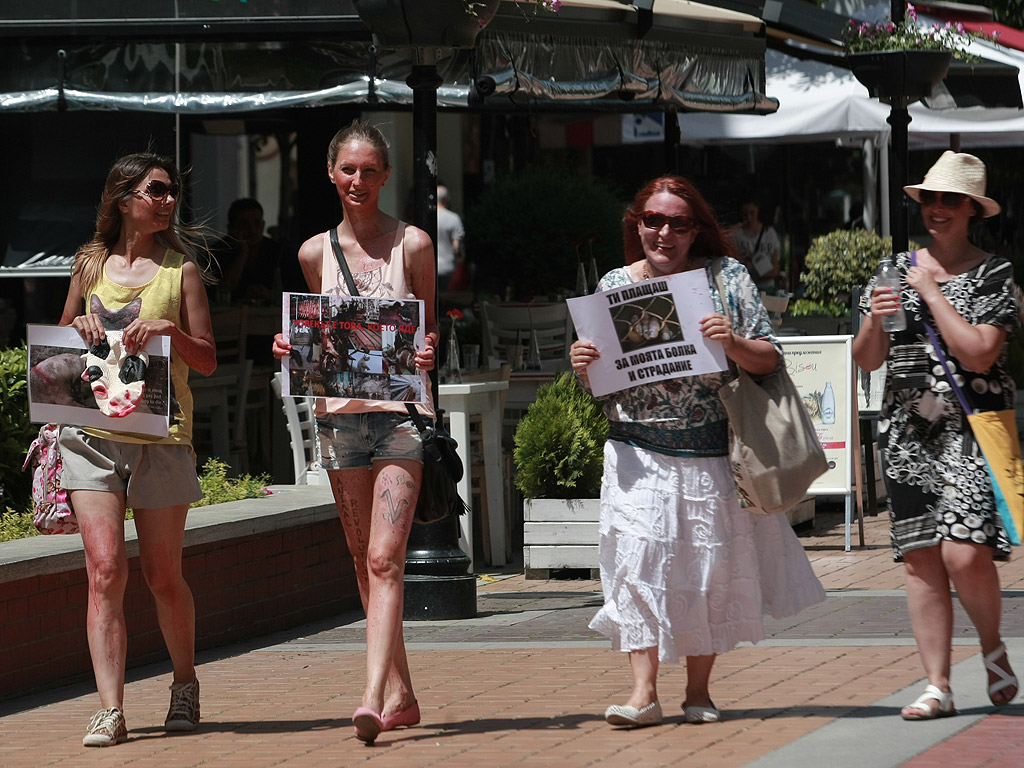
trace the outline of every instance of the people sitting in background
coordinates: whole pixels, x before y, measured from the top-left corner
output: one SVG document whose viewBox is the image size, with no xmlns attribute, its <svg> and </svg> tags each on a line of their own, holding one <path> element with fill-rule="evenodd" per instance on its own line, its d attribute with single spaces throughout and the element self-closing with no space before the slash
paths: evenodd
<svg viewBox="0 0 1024 768">
<path fill-rule="evenodd" d="M 219 254 L 224 281 L 229 289 L 232 301 L 245 300 L 279 302 L 282 286 L 281 265 L 283 249 L 279 243 L 264 235 L 265 225 L 263 208 L 257 200 L 250 198 L 241 198 L 232 203 L 228 212 L 228 234 L 225 244 L 225 250 Z"/>
</svg>

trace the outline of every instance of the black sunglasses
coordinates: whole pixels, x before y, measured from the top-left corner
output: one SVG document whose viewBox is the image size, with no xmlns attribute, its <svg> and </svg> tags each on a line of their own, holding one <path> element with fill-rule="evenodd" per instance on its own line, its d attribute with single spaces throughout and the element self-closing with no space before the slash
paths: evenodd
<svg viewBox="0 0 1024 768">
<path fill-rule="evenodd" d="M 920 203 L 923 205 L 931 205 L 940 202 L 942 206 L 951 209 L 955 209 L 961 206 L 966 198 L 964 194 L 953 192 L 937 192 L 930 190 L 920 190 Z"/>
<path fill-rule="evenodd" d="M 668 216 L 664 214 L 650 211 L 644 211 L 641 216 L 641 220 L 645 228 L 657 231 L 663 228 L 667 222 L 670 229 L 679 234 L 685 234 L 695 229 L 696 224 L 692 219 L 682 216 Z"/>
<path fill-rule="evenodd" d="M 179 183 L 166 184 L 168 183 L 154 179 L 149 182 L 144 190 L 132 190 L 132 192 L 141 195 L 145 195 L 156 201 L 164 201 L 168 195 L 178 198 L 180 190 Z"/>
</svg>

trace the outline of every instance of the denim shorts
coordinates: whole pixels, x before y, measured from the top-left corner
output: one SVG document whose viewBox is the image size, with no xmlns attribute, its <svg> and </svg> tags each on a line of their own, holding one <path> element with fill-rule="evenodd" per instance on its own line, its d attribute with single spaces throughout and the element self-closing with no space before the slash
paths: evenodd
<svg viewBox="0 0 1024 768">
<path fill-rule="evenodd" d="M 420 432 L 409 416 L 400 413 L 374 412 L 332 414 L 317 418 L 317 427 L 323 466 L 328 470 L 337 469 L 370 468 L 373 461 L 384 460 L 409 459 L 422 463 L 422 440 Z"/>
<path fill-rule="evenodd" d="M 198 481 L 194 454 L 188 444 L 155 444 L 122 442 L 93 436 L 74 426 L 62 426 L 58 438 L 63 462 L 62 487 L 68 490 L 89 490 L 126 493 L 127 507 L 146 509 L 187 505 L 202 498 L 203 494 Z"/>
</svg>

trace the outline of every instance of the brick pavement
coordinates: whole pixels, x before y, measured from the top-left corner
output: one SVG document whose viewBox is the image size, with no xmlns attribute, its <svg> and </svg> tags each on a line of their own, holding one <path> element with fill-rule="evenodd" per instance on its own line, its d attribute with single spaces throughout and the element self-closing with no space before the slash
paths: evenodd
<svg viewBox="0 0 1024 768">
<path fill-rule="evenodd" d="M 716 665 L 712 688 L 727 720 L 712 727 L 682 725 L 679 706 L 686 679 L 683 665 L 663 666 L 659 686 L 668 721 L 663 727 L 634 732 L 612 731 L 600 716 L 607 704 L 628 696 L 630 677 L 625 660 L 585 626 L 600 603 L 599 583 L 589 580 L 528 581 L 512 570 L 482 578 L 478 584 L 478 618 L 456 622 L 408 622 L 405 630 L 424 720 L 420 727 L 383 734 L 374 747 L 365 747 L 353 738 L 349 715 L 358 704 L 363 682 L 362 628 L 358 617 L 348 616 L 199 655 L 199 672 L 203 687 L 203 723 L 196 733 L 170 736 L 162 732 L 169 676 L 166 663 L 130 670 L 125 700 L 131 741 L 110 750 L 86 750 L 79 746 L 83 730 L 97 703 L 92 685 L 75 685 L 0 704 L 0 764 L 6 768 L 26 766 L 243 766 L 437 766 L 707 766 L 734 768 L 754 764 L 851 766 L 901 764 L 863 758 L 886 730 L 920 740 L 900 762 L 914 768 L 944 765 L 1021 765 L 1018 748 L 1024 741 L 1024 708 L 1010 707 L 997 713 L 982 700 L 983 679 L 977 648 L 958 613 L 954 679 L 961 716 L 925 724 L 905 724 L 897 716 L 909 685 L 916 692 L 921 674 L 902 599 L 902 567 L 892 564 L 884 518 L 866 519 L 866 548 L 842 552 L 843 527 L 836 514 L 822 514 L 801 539 L 830 597 L 826 603 L 785 622 L 768 621 L 769 640 L 722 655 Z M 1024 561 L 1000 565 L 1007 611 L 1006 630 L 1013 654 L 1024 654 L 1023 596 Z M 822 754 L 822 738 L 836 756 Z M 850 758 L 839 757 L 846 742 Z"/>
</svg>

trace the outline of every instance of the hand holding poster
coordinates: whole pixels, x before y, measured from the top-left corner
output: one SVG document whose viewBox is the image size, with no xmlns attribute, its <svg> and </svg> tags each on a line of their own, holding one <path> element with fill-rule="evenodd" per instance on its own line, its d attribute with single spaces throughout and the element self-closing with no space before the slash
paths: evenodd
<svg viewBox="0 0 1024 768">
<path fill-rule="evenodd" d="M 68 326 L 28 325 L 28 332 L 30 421 L 41 423 L 57 423 L 166 437 L 169 431 L 169 416 L 172 397 L 170 378 L 170 336 L 156 336 L 147 343 L 142 356 L 124 354 L 120 344 L 122 331 L 107 330 L 107 345 L 102 349 L 89 349 L 75 328 Z"/>
<path fill-rule="evenodd" d="M 602 356 L 586 369 L 592 394 L 599 396 L 640 384 L 725 370 L 727 361 L 722 344 L 704 339 L 699 328 L 700 319 L 714 311 L 707 279 L 703 270 L 694 270 L 665 277 L 650 279 L 590 295 L 567 300 L 578 338 L 594 343 Z"/>
<path fill-rule="evenodd" d="M 415 353 L 426 345 L 423 325 L 423 301 L 292 293 L 284 293 L 283 298 L 283 327 L 292 347 L 291 357 L 281 360 L 284 379 L 283 394 L 298 397 L 333 397 L 381 401 L 426 402 L 430 392 L 428 374 L 415 368 Z"/>
</svg>

